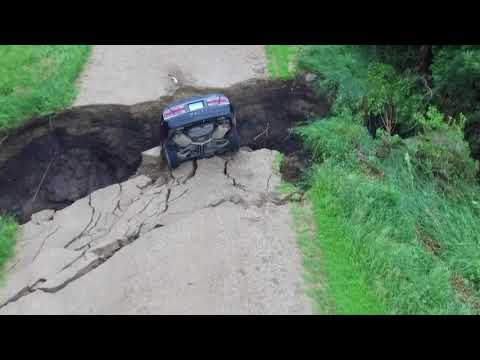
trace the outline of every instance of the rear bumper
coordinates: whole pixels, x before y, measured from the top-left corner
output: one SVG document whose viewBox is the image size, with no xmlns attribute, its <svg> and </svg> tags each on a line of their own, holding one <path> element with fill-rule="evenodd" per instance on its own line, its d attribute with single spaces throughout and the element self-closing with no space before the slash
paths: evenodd
<svg viewBox="0 0 480 360">
<path fill-rule="evenodd" d="M 227 139 L 223 138 L 224 139 L 211 139 L 208 141 L 200 144 L 198 143 L 194 143 L 185 148 L 177 150 L 177 156 L 180 161 L 185 161 L 197 158 L 209 157 L 226 152 L 230 149 L 230 143 Z"/>
</svg>

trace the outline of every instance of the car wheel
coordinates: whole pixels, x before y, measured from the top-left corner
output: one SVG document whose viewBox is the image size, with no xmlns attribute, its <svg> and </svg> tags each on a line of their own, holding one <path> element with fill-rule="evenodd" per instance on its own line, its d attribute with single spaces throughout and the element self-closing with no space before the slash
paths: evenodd
<svg viewBox="0 0 480 360">
<path fill-rule="evenodd" d="M 168 167 L 172 170 L 178 167 L 179 163 L 177 155 L 175 149 L 170 145 L 165 145 L 164 148 L 164 157 L 167 163 Z"/>
<path fill-rule="evenodd" d="M 227 135 L 227 138 L 230 144 L 230 149 L 232 152 L 236 152 L 239 151 L 240 145 L 240 139 L 237 128 L 235 127 L 233 127 Z"/>
</svg>

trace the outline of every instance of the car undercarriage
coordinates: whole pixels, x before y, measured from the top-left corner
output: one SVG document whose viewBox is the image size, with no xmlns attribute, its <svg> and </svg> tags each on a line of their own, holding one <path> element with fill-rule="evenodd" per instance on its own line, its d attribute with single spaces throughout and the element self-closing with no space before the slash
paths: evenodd
<svg viewBox="0 0 480 360">
<path fill-rule="evenodd" d="M 165 122 L 168 130 L 168 137 L 165 143 L 164 150 L 165 157 L 170 168 L 176 168 L 181 162 L 198 158 L 205 158 L 230 151 L 236 152 L 239 148 L 239 139 L 234 112 L 228 100 L 222 95 L 211 95 L 204 98 L 197 98 L 185 100 L 185 103 L 167 108 L 166 112 L 168 116 L 175 120 Z M 195 104 L 195 110 L 186 110 L 192 108 L 192 104 Z M 195 102 L 190 104 L 187 102 L 195 100 Z"/>
</svg>

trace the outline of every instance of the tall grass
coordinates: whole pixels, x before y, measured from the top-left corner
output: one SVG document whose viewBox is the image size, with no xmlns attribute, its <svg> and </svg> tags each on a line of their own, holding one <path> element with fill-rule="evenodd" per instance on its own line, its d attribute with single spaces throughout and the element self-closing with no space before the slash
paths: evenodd
<svg viewBox="0 0 480 360">
<path fill-rule="evenodd" d="M 77 93 L 75 82 L 88 58 L 92 46 L 86 45 L 0 45 L 0 129 L 13 127 L 17 126 L 30 117 L 55 111 L 66 107 L 72 104 Z"/>
<path fill-rule="evenodd" d="M 311 173 L 311 188 L 308 194 L 313 204 L 318 230 L 317 245 L 324 255 L 329 288 L 340 313 L 436 314 L 465 314 L 478 313 L 480 305 L 480 188 L 474 183 L 464 183 L 451 186 L 436 178 L 425 176 L 415 162 L 415 150 L 422 139 L 393 141 L 386 144 L 385 139 L 371 140 L 360 124 L 345 118 L 338 118 L 318 121 L 298 131 L 319 164 Z"/>
</svg>

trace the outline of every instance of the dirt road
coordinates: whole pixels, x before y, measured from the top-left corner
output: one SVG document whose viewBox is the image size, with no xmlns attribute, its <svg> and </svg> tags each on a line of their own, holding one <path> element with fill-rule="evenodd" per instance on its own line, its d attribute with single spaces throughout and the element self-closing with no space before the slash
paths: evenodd
<svg viewBox="0 0 480 360">
<path fill-rule="evenodd" d="M 251 78 L 265 77 L 265 54 L 263 45 L 240 46 L 226 45 L 98 45 L 93 48 L 92 56 L 80 81 L 80 92 L 75 105 L 115 103 L 128 105 L 145 101 L 153 100 L 163 95 L 171 93 L 178 87 L 184 85 L 215 87 L 224 87 Z"/>
<path fill-rule="evenodd" d="M 32 220 L 21 227 L 15 258 L 10 262 L 5 284 L 0 289 L 0 314 L 311 314 L 311 305 L 304 292 L 301 261 L 287 203 L 276 190 L 282 179 L 274 167 L 278 153 L 264 149 L 255 151 L 243 150 L 233 156 L 217 157 L 183 164 L 171 174 L 167 172 L 155 181 L 145 176 L 136 176 L 125 182 L 100 189 L 57 212 L 45 211 L 32 216 Z M 128 53 L 126 47 L 119 47 L 116 57 L 120 64 L 132 64 L 124 68 L 120 65 L 111 70 L 105 61 L 104 73 L 95 64 L 87 72 L 79 101 L 136 102 L 163 94 L 154 92 L 167 84 L 166 79 L 143 87 L 136 77 L 140 71 L 134 64 L 159 64 L 152 58 L 146 61 L 146 54 L 170 54 L 175 53 L 181 72 L 204 84 L 227 85 L 248 76 L 255 76 L 250 64 L 264 62 L 263 51 L 258 58 L 247 60 L 247 54 L 260 53 L 260 46 L 220 47 L 209 52 L 204 45 L 190 54 L 182 47 L 165 47 Z M 218 70 L 209 69 L 211 76 L 199 75 L 192 69 L 201 69 L 216 61 L 224 63 Z M 98 61 L 98 54 L 109 53 L 108 57 L 114 58 L 114 49 L 105 47 L 97 50 L 93 62 Z M 119 82 L 123 85 L 111 93 L 104 90 Z M 148 69 L 144 73 L 164 74 L 162 70 Z M 234 54 L 244 54 L 243 60 Z M 143 79 L 151 78 L 144 74 Z"/>
</svg>

